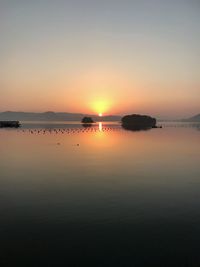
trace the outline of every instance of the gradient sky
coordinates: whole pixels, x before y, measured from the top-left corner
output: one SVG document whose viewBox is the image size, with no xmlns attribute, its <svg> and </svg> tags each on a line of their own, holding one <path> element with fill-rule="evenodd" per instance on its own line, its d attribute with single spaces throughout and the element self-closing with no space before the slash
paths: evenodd
<svg viewBox="0 0 200 267">
<path fill-rule="evenodd" d="M 36 0 L 0 0 L 0 111 L 10 110 L 25 111 L 45 111 L 49 110 L 91 113 L 102 112 L 106 114 L 145 113 L 161 117 L 179 117 L 193 115 L 200 112 L 200 65 L 199 61 L 200 49 L 200 0 L 194 0 Z"/>
</svg>

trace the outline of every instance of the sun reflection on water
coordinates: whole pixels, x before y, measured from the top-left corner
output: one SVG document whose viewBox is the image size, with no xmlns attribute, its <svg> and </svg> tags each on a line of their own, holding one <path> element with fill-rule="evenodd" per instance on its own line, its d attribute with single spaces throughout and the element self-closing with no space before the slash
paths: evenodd
<svg viewBox="0 0 200 267">
<path fill-rule="evenodd" d="M 99 122 L 99 130 L 101 133 L 103 129 L 102 125 L 102 122 Z"/>
</svg>

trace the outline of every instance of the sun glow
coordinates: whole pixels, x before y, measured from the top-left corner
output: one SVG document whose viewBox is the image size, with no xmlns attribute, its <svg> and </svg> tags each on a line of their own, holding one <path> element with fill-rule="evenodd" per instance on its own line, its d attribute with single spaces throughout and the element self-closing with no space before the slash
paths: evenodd
<svg viewBox="0 0 200 267">
<path fill-rule="evenodd" d="M 110 102 L 105 100 L 100 100 L 102 101 L 96 101 L 92 102 L 91 107 L 94 112 L 98 114 L 99 117 L 101 117 L 104 115 L 102 114 L 106 112 L 111 108 L 111 104 Z"/>
</svg>

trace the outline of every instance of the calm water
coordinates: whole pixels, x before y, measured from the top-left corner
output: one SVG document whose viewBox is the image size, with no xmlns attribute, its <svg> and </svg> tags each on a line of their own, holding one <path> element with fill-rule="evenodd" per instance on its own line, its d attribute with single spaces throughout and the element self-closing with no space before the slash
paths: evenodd
<svg viewBox="0 0 200 267">
<path fill-rule="evenodd" d="M 0 257 L 0 266 L 9 266 L 10 262 L 14 262 L 13 266 L 17 266 L 18 261 L 27 266 L 142 266 L 148 267 L 170 266 L 200 266 L 200 131 L 199 125 L 164 123 L 165 128 L 135 132 L 123 130 L 117 123 L 98 124 L 91 128 L 84 128 L 78 123 L 65 123 L 59 122 L 53 125 L 46 123 L 27 123 L 19 130 L 0 129 L 0 238 L 1 242 Z"/>
</svg>

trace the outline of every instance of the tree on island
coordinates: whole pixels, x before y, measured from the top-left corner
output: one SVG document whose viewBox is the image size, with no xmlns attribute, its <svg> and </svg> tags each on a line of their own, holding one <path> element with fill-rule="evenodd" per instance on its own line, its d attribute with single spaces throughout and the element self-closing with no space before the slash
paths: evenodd
<svg viewBox="0 0 200 267">
<path fill-rule="evenodd" d="M 133 114 L 131 115 L 127 115 L 122 118 L 122 125 L 125 129 L 136 130 L 144 130 L 158 127 L 156 125 L 156 119 L 146 115 Z"/>
<path fill-rule="evenodd" d="M 94 123 L 93 119 L 90 117 L 84 117 L 81 122 L 85 124 L 89 124 Z"/>
</svg>

